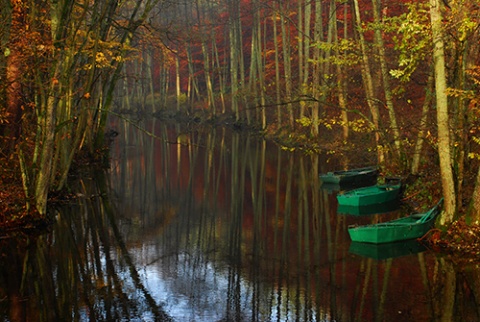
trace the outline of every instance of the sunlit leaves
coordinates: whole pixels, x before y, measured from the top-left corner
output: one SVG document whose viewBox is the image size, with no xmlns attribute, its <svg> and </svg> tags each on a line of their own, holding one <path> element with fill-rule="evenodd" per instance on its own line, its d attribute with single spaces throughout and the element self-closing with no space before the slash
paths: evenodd
<svg viewBox="0 0 480 322">
<path fill-rule="evenodd" d="M 326 129 L 332 130 L 339 126 L 348 126 L 352 131 L 360 133 L 369 133 L 374 131 L 375 129 L 374 125 L 368 120 L 362 117 L 350 120 L 346 123 L 340 118 L 335 118 L 321 119 L 320 122 Z"/>
<path fill-rule="evenodd" d="M 420 63 L 424 61 L 430 54 L 431 50 L 431 34 L 428 10 L 428 5 L 423 3 L 413 3 L 408 5 L 409 11 L 396 19 L 392 19 L 392 24 L 397 25 L 397 35 L 393 39 L 395 43 L 395 49 L 399 52 L 398 63 L 398 68 L 390 71 L 391 76 L 399 79 L 404 82 L 408 82 L 413 74 L 417 69 Z"/>
<path fill-rule="evenodd" d="M 480 160 L 480 154 L 476 152 L 469 152 L 468 154 L 468 158 L 471 159 L 473 159 Z M 471 138 L 474 143 L 476 143 L 476 145 L 480 146 L 480 137 L 475 136 L 471 136 L 473 137 Z"/>
<path fill-rule="evenodd" d="M 81 52 L 85 57 L 88 57 L 88 62 L 80 67 L 82 70 L 90 70 L 94 66 L 97 68 L 114 68 L 116 62 L 122 62 L 128 59 L 129 55 L 136 51 L 131 46 L 115 41 L 104 41 L 94 38 L 90 35 L 87 37 L 85 33 L 79 32 L 77 39 L 81 39 L 82 34 L 86 38 L 81 40 L 81 44 L 85 41 L 88 43 L 84 46 Z"/>
<path fill-rule="evenodd" d="M 341 39 L 338 43 L 326 42 L 318 42 L 312 46 L 316 47 L 325 52 L 332 52 L 334 51 L 340 53 L 339 55 L 329 55 L 328 58 L 323 58 L 318 61 L 310 60 L 314 63 L 321 63 L 328 62 L 339 65 L 350 66 L 354 66 L 359 64 L 361 60 L 360 48 L 358 42 L 348 39 Z"/>
</svg>

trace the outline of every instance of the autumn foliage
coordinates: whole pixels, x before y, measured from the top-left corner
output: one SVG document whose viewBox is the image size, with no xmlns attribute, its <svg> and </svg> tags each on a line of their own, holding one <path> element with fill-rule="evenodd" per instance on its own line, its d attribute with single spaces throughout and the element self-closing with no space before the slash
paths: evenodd
<svg viewBox="0 0 480 322">
<path fill-rule="evenodd" d="M 0 31 L 3 55 L 0 59 L 1 75 L 6 81 L 0 85 L 0 135 L 2 139 L 2 156 L 10 168 L 4 175 L 22 185 L 26 209 L 36 209 L 45 214 L 47 193 L 68 187 L 68 175 L 74 160 L 82 154 L 94 156 L 105 148 L 107 117 L 111 111 L 168 117 L 176 116 L 194 120 L 228 124 L 237 128 L 255 128 L 272 137 L 287 149 L 346 156 L 345 151 L 373 151 L 377 162 L 389 171 L 426 178 L 438 175 L 438 142 L 432 62 L 433 45 L 429 1 L 294 1 L 264 1 L 252 0 L 175 2 L 154 0 L 133 1 L 53 1 L 13 0 L 1 10 L 2 27 Z M 474 193 L 475 178 L 478 171 L 478 130 L 479 3 L 472 1 L 439 2 L 444 24 L 450 131 L 456 199 L 459 208 L 469 200 L 480 200 Z M 441 191 L 423 193 L 425 199 Z"/>
</svg>

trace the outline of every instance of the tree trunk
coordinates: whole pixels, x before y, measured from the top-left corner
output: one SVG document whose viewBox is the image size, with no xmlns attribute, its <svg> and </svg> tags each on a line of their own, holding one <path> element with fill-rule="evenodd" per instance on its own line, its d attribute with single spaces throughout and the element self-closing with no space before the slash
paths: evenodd
<svg viewBox="0 0 480 322">
<path fill-rule="evenodd" d="M 315 0 L 315 20 L 313 34 L 313 42 L 317 44 L 314 48 L 312 55 L 313 55 L 312 59 L 314 63 L 312 65 L 312 93 L 315 100 L 312 107 L 312 134 L 318 135 L 319 131 L 319 127 L 320 101 L 323 101 L 322 88 L 321 83 L 323 82 L 322 67 L 321 56 L 322 58 L 322 51 L 318 45 L 323 41 L 323 27 L 322 4 L 322 0 Z"/>
<path fill-rule="evenodd" d="M 393 97 L 390 84 L 390 78 L 389 71 L 387 63 L 384 43 L 380 27 L 384 23 L 380 18 L 380 0 L 372 0 L 375 27 L 374 36 L 375 42 L 379 55 L 380 64 L 382 77 L 383 81 L 383 86 L 386 104 L 388 111 L 390 122 L 391 123 L 390 128 L 392 130 L 395 147 L 394 155 L 400 160 L 402 148 L 401 145 L 400 133 L 393 104 Z"/>
<path fill-rule="evenodd" d="M 291 102 L 292 98 L 292 83 L 291 60 L 291 50 L 289 45 L 285 46 L 285 44 L 290 44 L 291 39 L 290 35 L 290 31 L 288 27 L 290 26 L 289 20 L 285 18 L 288 14 L 289 10 L 288 5 L 288 1 L 286 4 L 280 3 L 281 9 L 280 21 L 282 37 L 282 44 L 284 63 L 284 70 L 285 92 L 285 97 L 288 102 L 287 107 L 289 118 L 289 124 L 293 129 L 295 120 L 294 121 L 293 107 Z M 287 8 L 283 8 L 285 4 Z"/>
<path fill-rule="evenodd" d="M 411 168 L 411 173 L 415 175 L 419 173 L 419 167 L 421 159 L 425 134 L 427 130 L 428 113 L 430 109 L 430 105 L 432 101 L 433 79 L 431 75 L 428 80 L 427 87 L 425 91 L 425 97 L 422 109 L 422 114 L 419 126 L 419 131 L 417 136 Z"/>
<path fill-rule="evenodd" d="M 42 137 L 40 157 L 40 163 L 37 177 L 35 183 L 35 193 L 36 207 L 40 214 L 46 214 L 48 194 L 50 188 L 52 176 L 52 164 L 54 153 L 56 114 L 56 109 L 58 102 L 55 93 L 59 91 L 58 84 L 58 80 L 60 77 L 61 64 L 62 63 L 57 63 L 56 69 L 53 75 L 53 79 L 46 104 L 45 109 L 45 114 L 41 123 L 38 125 L 42 127 Z M 60 62 L 61 59 L 57 60 Z"/>
<path fill-rule="evenodd" d="M 6 57 L 6 79 L 7 83 L 6 90 L 6 97 L 7 101 L 6 112 L 6 122 L 0 134 L 6 137 L 10 141 L 6 147 L 8 150 L 12 151 L 16 141 L 20 135 L 20 124 L 22 113 L 22 92 L 21 88 L 22 68 L 22 52 L 24 49 L 24 36 L 26 32 L 26 6 L 22 0 L 12 0 L 11 3 L 12 6 L 11 13 L 12 20 L 10 30 L 10 35 L 5 52 Z"/>
<path fill-rule="evenodd" d="M 475 225 L 479 225 L 480 223 L 480 169 L 479 167 L 477 174 L 475 182 L 475 187 L 472 196 L 467 215 L 467 218 L 469 218 L 468 222 Z"/>
<path fill-rule="evenodd" d="M 438 152 L 440 163 L 440 169 L 444 201 L 444 210 L 440 219 L 440 225 L 447 225 L 452 222 L 456 209 L 456 205 L 455 186 L 453 176 L 451 156 L 448 105 L 446 77 L 445 59 L 442 20 L 440 5 L 439 0 L 430 0 L 430 14 L 433 36 L 433 52 L 435 80 L 435 86 L 437 113 L 438 139 Z"/>
<path fill-rule="evenodd" d="M 272 16 L 273 32 L 274 40 L 273 38 L 274 47 L 275 59 L 274 57 L 275 63 L 275 100 L 277 107 L 277 129 L 281 127 L 282 121 L 281 97 L 280 92 L 280 62 L 279 55 L 280 57 L 278 38 L 278 29 L 277 25 L 278 11 L 278 6 L 276 1 L 274 1 L 273 4 Z"/>
<path fill-rule="evenodd" d="M 341 111 L 342 127 L 342 132 L 344 141 L 347 141 L 349 137 L 349 120 L 347 110 L 347 82 L 346 67 L 345 69 L 341 63 L 337 63 L 337 72 L 338 100 Z M 344 33 L 343 38 L 346 40 L 348 37 L 348 18 L 348 5 L 344 4 Z M 345 60 L 347 55 L 346 51 L 340 53 L 338 46 L 338 31 L 336 27 L 334 38 L 335 36 L 336 48 L 337 46 L 336 54 L 339 58 L 342 54 L 343 56 L 341 60 Z"/>
<path fill-rule="evenodd" d="M 372 77 L 370 67 L 368 54 L 367 53 L 366 44 L 362 30 L 361 31 L 362 25 L 361 18 L 358 0 L 354 0 L 356 24 L 357 25 L 359 38 L 362 55 L 362 76 L 364 85 L 364 89 L 366 94 L 366 98 L 372 117 L 372 122 L 375 127 L 375 139 L 377 147 L 377 157 L 380 164 L 384 163 L 384 154 L 380 146 L 380 118 L 379 109 L 377 104 L 374 99 L 374 90 Z"/>
</svg>

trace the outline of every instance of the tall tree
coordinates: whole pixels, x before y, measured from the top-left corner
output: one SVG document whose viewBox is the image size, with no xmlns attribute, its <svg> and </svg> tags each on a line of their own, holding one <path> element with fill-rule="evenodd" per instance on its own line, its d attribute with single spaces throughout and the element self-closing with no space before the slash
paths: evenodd
<svg viewBox="0 0 480 322">
<path fill-rule="evenodd" d="M 395 148 L 394 155 L 399 159 L 402 149 L 401 145 L 400 132 L 397 122 L 397 119 L 393 103 L 393 96 L 390 83 L 390 77 L 389 70 L 387 63 L 384 40 L 383 39 L 381 28 L 384 22 L 380 16 L 381 12 L 380 0 L 372 0 L 373 13 L 374 19 L 374 39 L 378 53 L 380 63 L 384 94 L 385 98 L 385 104 L 388 110 L 391 132 L 392 130 Z"/>
<path fill-rule="evenodd" d="M 128 54 L 131 41 L 138 27 L 142 25 L 151 9 L 160 0 L 150 0 L 120 3 L 114 0 L 98 1 L 88 1 L 80 5 L 74 0 L 11 0 L 11 23 L 9 33 L 11 37 L 7 47 L 11 55 L 7 62 L 7 74 L 11 85 L 7 91 L 6 100 L 18 123 L 14 123 L 17 130 L 15 136 L 21 140 L 16 147 L 27 197 L 34 201 L 39 213 L 45 214 L 49 191 L 64 186 L 74 156 L 82 149 L 93 154 L 96 149 L 103 145 L 107 115 L 113 99 L 113 90 L 123 68 L 123 62 Z M 27 106 L 34 106 L 35 111 L 29 111 L 28 117 L 18 117 Z M 21 88 L 25 89 L 23 94 L 19 92 Z"/>
<path fill-rule="evenodd" d="M 449 117 L 447 91 L 447 80 L 445 64 L 444 33 L 442 22 L 441 4 L 439 0 L 430 0 L 430 14 L 433 38 L 433 53 L 437 115 L 438 137 L 438 152 L 440 163 L 440 168 L 444 200 L 444 211 L 441 217 L 440 224 L 445 225 L 450 224 L 453 220 L 454 215 L 456 211 L 456 200 L 451 158 Z"/>
<path fill-rule="evenodd" d="M 380 115 L 379 108 L 374 96 L 374 87 L 367 48 L 366 40 L 365 40 L 359 4 L 359 0 L 354 0 L 355 16 L 356 26 L 358 33 L 362 59 L 362 75 L 365 93 L 366 93 L 366 98 L 372 117 L 372 122 L 374 126 L 375 136 L 375 142 L 377 146 L 377 156 L 379 164 L 383 164 L 385 160 L 383 149 L 380 148 Z"/>
</svg>

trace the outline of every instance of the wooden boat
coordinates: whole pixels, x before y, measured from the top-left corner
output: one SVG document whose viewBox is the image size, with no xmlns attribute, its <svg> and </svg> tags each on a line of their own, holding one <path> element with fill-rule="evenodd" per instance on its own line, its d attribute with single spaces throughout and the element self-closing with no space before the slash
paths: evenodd
<svg viewBox="0 0 480 322">
<path fill-rule="evenodd" d="M 360 184 L 364 182 L 375 184 L 378 174 L 378 167 L 365 167 L 361 168 L 348 170 L 335 171 L 320 175 L 320 180 L 321 178 L 323 184 Z"/>
<path fill-rule="evenodd" d="M 344 192 L 337 195 L 338 204 L 341 206 L 366 206 L 383 203 L 395 200 L 399 198 L 401 190 L 401 181 L 396 182 L 381 184 L 360 188 L 355 189 Z"/>
<path fill-rule="evenodd" d="M 441 211 L 441 207 L 443 202 L 443 197 L 436 205 L 426 212 L 412 215 L 387 222 L 362 226 L 349 226 L 348 231 L 352 241 L 356 242 L 380 244 L 383 243 L 387 243 L 418 238 L 426 234 L 432 227 L 436 218 Z"/>
</svg>

